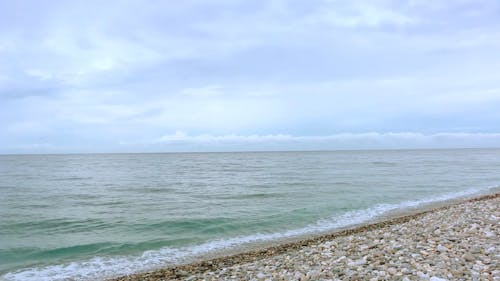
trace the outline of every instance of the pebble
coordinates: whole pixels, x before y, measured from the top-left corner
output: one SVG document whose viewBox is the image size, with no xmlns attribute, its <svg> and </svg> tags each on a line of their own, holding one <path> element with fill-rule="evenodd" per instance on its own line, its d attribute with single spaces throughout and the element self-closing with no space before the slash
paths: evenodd
<svg viewBox="0 0 500 281">
<path fill-rule="evenodd" d="M 354 261 L 352 261 L 348 263 L 348 266 L 352 267 L 355 266 L 360 266 L 366 264 L 366 258 L 364 258 Z"/>
<path fill-rule="evenodd" d="M 449 281 L 446 279 L 442 278 L 434 276 L 433 276 L 428 280 L 431 281 Z"/>
<path fill-rule="evenodd" d="M 436 281 L 459 280 L 500 280 L 500 207 L 500 194 L 496 194 L 487 199 L 472 200 L 427 212 L 393 224 L 386 224 L 345 235 L 339 235 L 302 244 L 275 252 L 256 253 L 254 258 L 231 264 L 216 259 L 204 266 L 181 266 L 177 269 L 159 271 L 115 278 L 114 281 L 163 280 L 320 280 L 399 280 L 407 281 L 414 280 Z"/>
<path fill-rule="evenodd" d="M 448 250 L 447 248 L 441 245 L 438 245 L 436 249 L 440 252 L 444 253 L 442 252 L 447 252 Z"/>
<path fill-rule="evenodd" d="M 464 260 L 468 262 L 473 262 L 475 259 L 473 255 L 469 253 L 467 253 L 463 255 Z"/>
<path fill-rule="evenodd" d="M 395 268 L 391 267 L 392 268 L 388 268 L 387 271 L 389 274 L 394 275 L 398 272 L 397 271 Z"/>
</svg>

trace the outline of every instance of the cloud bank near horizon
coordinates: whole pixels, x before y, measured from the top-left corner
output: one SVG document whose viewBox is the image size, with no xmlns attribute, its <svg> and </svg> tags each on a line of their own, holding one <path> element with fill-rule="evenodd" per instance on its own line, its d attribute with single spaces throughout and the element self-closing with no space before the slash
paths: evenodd
<svg viewBox="0 0 500 281">
<path fill-rule="evenodd" d="M 235 134 L 223 135 L 211 135 L 207 134 L 197 135 L 189 135 L 182 131 L 178 131 L 172 134 L 165 135 L 155 139 L 132 142 L 120 141 L 118 145 L 107 147 L 97 151 L 93 148 L 81 149 L 76 152 L 208 152 L 241 151 L 303 151 L 319 150 L 394 149 L 432 149 L 455 148 L 500 148 L 500 133 L 446 133 L 426 134 L 410 132 L 398 133 L 379 133 L 375 132 L 365 133 L 344 133 L 322 136 L 295 136 L 283 134 L 254 135 L 239 135 Z M 31 146 L 19 146 L 10 148 L 21 153 L 37 152 L 42 153 L 61 153 L 75 151 L 78 147 L 55 147 L 44 143 Z"/>
<path fill-rule="evenodd" d="M 357 135 L 372 131 L 384 136 L 390 132 L 413 132 L 427 136 L 441 133 L 500 134 L 500 82 L 498 78 L 500 41 L 500 3 L 494 0 L 434 1 L 320 1 L 308 2 L 291 0 L 247 1 L 105 1 L 27 1 L 0 1 L 0 151 L 4 153 L 20 151 L 108 151 L 127 142 L 129 151 L 140 151 L 146 143 L 159 139 L 164 132 L 189 132 L 191 136 L 242 136 L 284 136 L 333 136 L 348 132 Z M 500 146 L 500 143 L 485 142 L 470 135 L 468 143 L 474 146 L 481 144 Z M 156 143 L 156 149 L 176 150 L 165 141 Z M 457 136 L 453 141 L 442 141 L 451 146 L 464 145 Z"/>
</svg>

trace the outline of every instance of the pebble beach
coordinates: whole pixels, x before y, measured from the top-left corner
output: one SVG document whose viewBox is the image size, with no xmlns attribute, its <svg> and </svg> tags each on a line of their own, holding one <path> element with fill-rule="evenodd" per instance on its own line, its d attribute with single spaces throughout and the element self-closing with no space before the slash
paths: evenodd
<svg viewBox="0 0 500 281">
<path fill-rule="evenodd" d="M 154 271 L 116 278 L 115 281 L 156 280 L 433 280 L 500 280 L 500 193 L 456 203 L 447 206 L 390 219 L 383 221 L 312 238 L 252 251 Z"/>
</svg>

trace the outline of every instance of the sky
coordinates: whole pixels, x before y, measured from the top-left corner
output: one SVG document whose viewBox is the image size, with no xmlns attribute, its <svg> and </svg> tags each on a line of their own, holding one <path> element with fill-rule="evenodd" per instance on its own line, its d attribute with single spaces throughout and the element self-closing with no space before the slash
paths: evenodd
<svg viewBox="0 0 500 281">
<path fill-rule="evenodd" d="M 194 151 L 358 149 L 399 148 L 500 147 L 500 2 L 496 0 L 416 1 L 316 1 L 288 0 L 122 1 L 17 1 L 0 0 L 0 153 L 143 152 Z"/>
</svg>

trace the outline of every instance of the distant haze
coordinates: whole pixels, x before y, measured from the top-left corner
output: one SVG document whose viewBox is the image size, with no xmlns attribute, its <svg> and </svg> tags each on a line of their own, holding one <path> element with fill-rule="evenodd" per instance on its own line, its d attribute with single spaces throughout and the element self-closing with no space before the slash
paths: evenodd
<svg viewBox="0 0 500 281">
<path fill-rule="evenodd" d="M 12 1 L 0 0 L 0 153 L 129 152 L 178 151 L 291 150 L 404 148 L 500 147 L 500 2 L 495 0 L 427 1 L 303 1 L 290 0 L 248 1 Z"/>
</svg>

